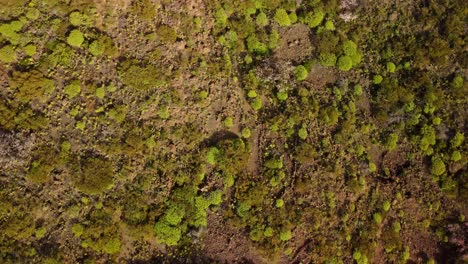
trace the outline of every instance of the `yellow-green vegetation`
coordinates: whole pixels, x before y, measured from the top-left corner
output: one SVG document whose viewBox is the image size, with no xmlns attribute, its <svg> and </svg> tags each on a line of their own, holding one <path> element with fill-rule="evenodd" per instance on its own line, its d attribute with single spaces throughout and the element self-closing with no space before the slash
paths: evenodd
<svg viewBox="0 0 468 264">
<path fill-rule="evenodd" d="M 272 263 L 462 263 L 466 224 L 467 170 L 466 116 L 468 87 L 466 83 L 466 3 L 454 0 L 376 1 L 352 1 L 236 0 L 202 1 L 136 0 L 120 1 L 0 0 L 0 263 Z"/>
</svg>

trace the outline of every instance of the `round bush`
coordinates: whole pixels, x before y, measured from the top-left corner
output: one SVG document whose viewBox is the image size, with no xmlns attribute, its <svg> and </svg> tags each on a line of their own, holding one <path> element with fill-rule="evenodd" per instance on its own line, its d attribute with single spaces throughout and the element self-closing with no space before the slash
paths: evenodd
<svg viewBox="0 0 468 264">
<path fill-rule="evenodd" d="M 346 56 L 342 56 L 338 59 L 337 64 L 338 68 L 343 71 L 349 71 L 352 67 L 353 66 L 352 59 L 350 57 Z"/>
</svg>

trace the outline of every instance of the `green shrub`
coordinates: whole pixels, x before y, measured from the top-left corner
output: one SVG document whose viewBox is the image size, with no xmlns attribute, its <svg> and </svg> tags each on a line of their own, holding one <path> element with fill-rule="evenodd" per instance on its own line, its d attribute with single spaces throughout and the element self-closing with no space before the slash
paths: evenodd
<svg viewBox="0 0 468 264">
<path fill-rule="evenodd" d="M 377 212 L 373 214 L 373 219 L 375 223 L 380 224 L 381 224 L 383 219 L 381 214 Z"/>
<path fill-rule="evenodd" d="M 252 108 L 256 111 L 260 110 L 261 109 L 263 104 L 261 99 L 257 97 L 257 98 L 254 99 L 251 103 Z"/>
<path fill-rule="evenodd" d="M 84 229 L 83 225 L 82 225 L 78 223 L 77 223 L 73 225 L 71 229 L 73 234 L 74 234 L 75 237 L 81 237 L 84 231 Z"/>
<path fill-rule="evenodd" d="M 259 41 L 255 35 L 252 35 L 247 38 L 247 46 L 248 50 L 250 53 L 254 53 L 259 55 L 263 55 L 267 53 L 268 51 L 268 46 L 263 43 Z"/>
<path fill-rule="evenodd" d="M 354 87 L 354 95 L 359 96 L 361 96 L 363 94 L 363 90 L 361 85 L 360 84 L 356 84 Z"/>
<path fill-rule="evenodd" d="M 232 117 L 228 117 L 223 121 L 223 125 L 227 128 L 232 128 L 234 125 L 234 121 Z"/>
<path fill-rule="evenodd" d="M 27 14 L 25 14 L 27 18 L 31 20 L 35 20 L 39 18 L 41 13 L 40 12 L 38 9 L 34 8 L 29 8 L 26 13 Z"/>
<path fill-rule="evenodd" d="M 249 211 L 251 207 L 251 205 L 249 203 L 245 202 L 239 202 L 236 207 L 236 211 L 237 215 L 241 217 L 242 218 L 246 218 L 248 215 Z"/>
<path fill-rule="evenodd" d="M 283 168 L 283 160 L 280 158 L 272 158 L 266 161 L 265 161 L 264 165 L 266 168 L 273 169 L 279 169 Z"/>
<path fill-rule="evenodd" d="M 458 131 L 452 139 L 451 139 L 450 143 L 452 148 L 455 148 L 460 147 L 464 140 L 464 133 L 459 132 Z"/>
<path fill-rule="evenodd" d="M 373 80 L 373 84 L 379 84 L 383 81 L 383 77 L 381 75 L 377 74 L 378 75 L 374 75 Z"/>
<path fill-rule="evenodd" d="M 169 246 L 173 246 L 177 245 L 182 235 L 180 228 L 171 226 L 167 223 L 164 221 L 158 221 L 155 225 L 154 232 L 155 230 L 156 239 L 159 243 L 163 243 Z"/>
<path fill-rule="evenodd" d="M 266 14 L 262 12 L 261 12 L 257 15 L 256 20 L 256 24 L 261 27 L 267 26 L 269 23 L 269 22 L 268 18 Z"/>
<path fill-rule="evenodd" d="M 276 94 L 276 95 L 278 99 L 278 100 L 283 101 L 287 100 L 288 99 L 288 95 L 287 91 L 281 91 Z"/>
<path fill-rule="evenodd" d="M 105 50 L 105 48 L 99 40 L 95 40 L 90 44 L 89 49 L 90 53 L 94 56 L 98 56 L 103 54 Z"/>
<path fill-rule="evenodd" d="M 120 73 L 122 81 L 125 85 L 137 90 L 142 91 L 146 91 L 163 86 L 166 82 L 166 80 L 162 69 L 151 64 L 144 67 L 136 66 L 138 65 L 131 64 L 126 67 L 128 63 L 124 63 L 126 64 L 120 69 Z"/>
<path fill-rule="evenodd" d="M 35 55 L 37 51 L 37 47 L 35 45 L 31 44 L 28 45 L 24 47 L 24 51 L 26 55 L 31 56 Z"/>
<path fill-rule="evenodd" d="M 354 42 L 350 40 L 348 40 L 343 43 L 343 51 L 346 56 L 353 57 L 357 52 L 357 44 Z"/>
<path fill-rule="evenodd" d="M 216 160 L 219 154 L 220 154 L 220 150 L 219 149 L 215 147 L 212 147 L 208 150 L 206 158 L 207 162 L 211 165 L 215 165 L 216 164 Z"/>
<path fill-rule="evenodd" d="M 386 142 L 385 143 L 386 148 L 391 151 L 392 150 L 393 150 L 397 147 L 398 139 L 399 139 L 398 134 L 394 133 L 391 133 L 387 138 Z"/>
<path fill-rule="evenodd" d="M 7 45 L 0 49 L 0 61 L 4 63 L 11 63 L 16 61 L 17 57 L 16 52 L 13 46 Z"/>
<path fill-rule="evenodd" d="M 327 67 L 331 67 L 336 65 L 337 58 L 335 54 L 331 53 L 320 53 L 319 57 L 320 63 L 322 66 Z"/>
<path fill-rule="evenodd" d="M 103 99 L 105 96 L 105 91 L 104 87 L 98 87 L 95 92 L 96 97 L 100 98 L 98 99 Z"/>
<path fill-rule="evenodd" d="M 419 142 L 419 147 L 422 151 L 426 152 L 432 147 L 430 146 L 434 146 L 436 142 L 436 136 L 435 131 L 433 127 L 428 125 L 424 125 L 421 129 L 421 133 L 422 135 Z"/>
<path fill-rule="evenodd" d="M 335 30 L 335 27 L 333 22 L 329 20 L 328 19 L 325 23 L 325 29 L 329 30 L 333 30 L 331 31 Z"/>
<path fill-rule="evenodd" d="M 445 163 L 443 162 L 441 158 L 437 157 L 436 157 L 432 159 L 431 172 L 433 175 L 438 176 L 439 176 L 445 173 L 446 169 Z"/>
<path fill-rule="evenodd" d="M 462 76 L 458 75 L 456 75 L 453 79 L 451 83 L 452 88 L 456 89 L 460 89 L 463 88 L 464 84 L 464 78 Z"/>
<path fill-rule="evenodd" d="M 81 12 L 72 12 L 69 16 L 69 20 L 72 25 L 77 27 L 82 25 L 87 26 L 91 26 L 92 24 L 92 22 L 88 15 L 80 13 Z"/>
<path fill-rule="evenodd" d="M 396 70 L 396 65 L 392 62 L 388 62 L 386 65 L 387 71 L 390 73 L 394 73 Z"/>
<path fill-rule="evenodd" d="M 306 128 L 302 127 L 303 128 L 300 128 L 298 132 L 298 136 L 303 140 L 307 139 L 308 134 Z"/>
<path fill-rule="evenodd" d="M 300 66 L 295 67 L 294 71 L 294 75 L 297 80 L 301 81 L 306 79 L 308 75 L 308 71 L 307 70 L 303 65 L 298 65 Z"/>
<path fill-rule="evenodd" d="M 23 22 L 16 20 L 6 24 L 4 24 L 0 25 L 0 34 L 6 39 L 13 45 L 17 45 L 20 44 L 20 36 L 18 33 L 22 28 L 24 24 Z"/>
<path fill-rule="evenodd" d="M 216 22 L 216 24 L 223 27 L 227 24 L 228 16 L 225 10 L 221 8 L 217 9 L 214 15 Z"/>
<path fill-rule="evenodd" d="M 275 207 L 280 208 L 284 206 L 284 200 L 282 199 L 277 199 L 275 202 Z"/>
<path fill-rule="evenodd" d="M 84 41 L 84 37 L 82 32 L 76 29 L 75 29 L 70 32 L 68 37 L 67 38 L 67 43 L 72 46 L 77 47 L 81 47 L 81 46 Z"/>
<path fill-rule="evenodd" d="M 102 249 L 105 253 L 110 254 L 116 254 L 120 252 L 121 245 L 121 241 L 119 238 L 113 237 L 115 238 L 111 238 L 106 241 Z"/>
<path fill-rule="evenodd" d="M 73 81 L 71 83 L 64 87 L 64 92 L 67 96 L 67 97 L 71 99 L 75 97 L 80 94 L 81 90 L 81 85 L 79 81 L 77 80 Z"/>
<path fill-rule="evenodd" d="M 251 98 L 256 98 L 257 96 L 257 92 L 254 90 L 249 90 L 249 92 L 247 94 L 248 97 Z"/>
<path fill-rule="evenodd" d="M 250 129 L 246 127 L 247 128 L 243 128 L 241 132 L 242 137 L 247 139 L 251 137 L 251 131 Z"/>
<path fill-rule="evenodd" d="M 114 174 L 113 170 L 112 163 L 106 160 L 98 158 L 85 158 L 76 162 L 71 166 L 70 171 L 72 178 L 74 184 L 77 189 L 87 194 L 99 194 L 107 189 L 112 186 L 114 178 Z"/>
<path fill-rule="evenodd" d="M 165 25 L 161 25 L 156 29 L 156 33 L 159 37 L 162 43 L 174 43 L 177 39 L 177 34 L 173 28 L 169 26 Z"/>
<path fill-rule="evenodd" d="M 47 232 L 47 229 L 45 227 L 41 227 L 35 230 L 35 237 L 39 239 L 43 238 Z"/>
<path fill-rule="evenodd" d="M 282 231 L 281 229 L 280 236 L 280 240 L 283 241 L 287 241 L 291 239 L 292 238 L 292 234 L 291 230 L 287 229 L 283 229 Z"/>
<path fill-rule="evenodd" d="M 300 21 L 307 25 L 311 28 L 314 28 L 320 25 L 322 22 L 324 18 L 325 14 L 321 9 L 315 9 L 315 10 L 306 14 L 306 16 Z"/>
<path fill-rule="evenodd" d="M 165 221 L 171 225 L 176 226 L 181 223 L 182 220 L 185 215 L 185 211 L 181 206 L 175 205 L 171 205 L 171 206 L 165 213 L 164 218 L 163 216 L 164 221 Z"/>
<path fill-rule="evenodd" d="M 382 207 L 382 208 L 384 212 L 388 212 L 389 211 L 391 207 L 391 203 L 390 202 L 386 200 L 386 201 L 383 202 Z"/>
<path fill-rule="evenodd" d="M 266 227 L 263 233 L 263 235 L 266 237 L 272 237 L 274 232 L 274 230 L 270 227 Z"/>
<path fill-rule="evenodd" d="M 338 58 L 337 64 L 338 68 L 343 71 L 348 71 L 352 68 L 353 64 L 352 59 L 350 57 L 346 56 L 342 56 Z"/>
<path fill-rule="evenodd" d="M 462 155 L 461 155 L 460 151 L 454 151 L 451 156 L 451 160 L 455 162 L 456 162 L 462 159 Z"/>
<path fill-rule="evenodd" d="M 289 17 L 286 11 L 287 10 L 281 9 L 277 9 L 274 16 L 274 20 L 281 26 L 290 26 L 291 24 L 290 18 Z"/>
</svg>

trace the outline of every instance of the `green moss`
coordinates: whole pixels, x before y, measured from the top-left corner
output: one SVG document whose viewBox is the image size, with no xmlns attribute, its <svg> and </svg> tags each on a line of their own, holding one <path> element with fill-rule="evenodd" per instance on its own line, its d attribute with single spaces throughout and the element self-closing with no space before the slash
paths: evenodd
<svg viewBox="0 0 468 264">
<path fill-rule="evenodd" d="M 79 81 L 77 80 L 73 81 L 71 83 L 64 87 L 64 92 L 67 96 L 67 97 L 71 99 L 77 96 L 81 93 L 81 85 Z"/>
<path fill-rule="evenodd" d="M 353 67 L 353 63 L 352 59 L 348 56 L 342 56 L 338 58 L 337 64 L 338 68 L 343 71 L 348 71 Z"/>
<path fill-rule="evenodd" d="M 67 38 L 67 43 L 72 46 L 75 47 L 81 47 L 81 46 L 84 41 L 84 37 L 82 32 L 76 29 L 73 29 L 69 34 Z"/>
<path fill-rule="evenodd" d="M 281 26 L 290 26 L 291 24 L 291 22 L 288 13 L 283 9 L 277 9 L 274 16 L 274 20 Z"/>
</svg>

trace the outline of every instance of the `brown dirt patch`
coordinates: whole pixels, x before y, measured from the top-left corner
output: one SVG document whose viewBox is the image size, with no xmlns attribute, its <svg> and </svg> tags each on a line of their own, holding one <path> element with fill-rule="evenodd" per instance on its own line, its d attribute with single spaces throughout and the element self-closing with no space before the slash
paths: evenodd
<svg viewBox="0 0 468 264">
<path fill-rule="evenodd" d="M 292 26 L 278 29 L 279 34 L 282 36 L 281 41 L 279 46 L 274 53 L 274 57 L 280 60 L 285 60 L 290 61 L 299 62 L 311 55 L 313 50 L 309 36 L 310 31 L 309 27 L 303 24 L 297 24 Z"/>
<path fill-rule="evenodd" d="M 210 214 L 208 217 L 208 228 L 205 233 L 203 240 L 203 246 L 202 251 L 205 256 L 219 263 L 254 263 L 258 264 L 263 263 L 269 263 L 266 259 L 262 258 L 260 252 L 256 252 L 249 238 L 235 228 L 227 225 L 219 214 Z"/>
</svg>

